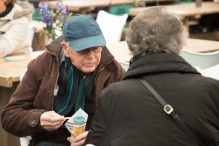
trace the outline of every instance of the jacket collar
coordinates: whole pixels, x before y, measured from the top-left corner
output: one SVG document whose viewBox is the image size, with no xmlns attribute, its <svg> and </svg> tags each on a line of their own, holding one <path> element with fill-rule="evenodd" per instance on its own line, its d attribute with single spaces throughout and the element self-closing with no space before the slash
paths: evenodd
<svg viewBox="0 0 219 146">
<path fill-rule="evenodd" d="M 196 69 L 195 69 L 189 64 L 180 56 L 175 54 L 162 53 L 160 54 L 153 54 L 149 56 L 146 56 L 134 58 L 132 62 L 130 62 L 130 66 L 127 72 L 123 77 L 122 80 L 123 80 L 141 75 L 146 75 L 160 73 L 174 72 L 183 73 L 188 73 L 199 74 Z"/>
<path fill-rule="evenodd" d="M 21 11 L 20 9 L 15 12 L 14 19 L 16 19 L 24 16 L 28 17 L 28 15 L 32 15 L 33 11 L 34 13 L 34 8 L 32 4 L 31 4 L 27 1 L 16 1 L 18 2 L 14 5 L 16 6 L 17 5 L 21 7 Z"/>
<path fill-rule="evenodd" d="M 101 53 L 101 57 L 100 64 L 101 62 L 104 66 L 108 65 L 108 63 L 112 61 L 114 58 L 114 57 L 110 52 L 106 46 L 104 46 Z"/>
<path fill-rule="evenodd" d="M 48 52 L 55 56 L 57 60 L 60 60 L 61 48 L 62 50 L 61 45 L 62 40 L 63 42 L 63 36 L 61 36 L 59 37 L 51 42 L 51 43 L 45 46 Z"/>
</svg>

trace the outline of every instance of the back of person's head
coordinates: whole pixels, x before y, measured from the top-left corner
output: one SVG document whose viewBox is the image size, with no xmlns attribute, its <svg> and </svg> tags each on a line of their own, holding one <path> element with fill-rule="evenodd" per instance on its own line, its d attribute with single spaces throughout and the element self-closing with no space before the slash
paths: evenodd
<svg viewBox="0 0 219 146">
<path fill-rule="evenodd" d="M 165 9 L 161 7 L 156 7 L 154 8 L 150 8 L 146 10 L 145 10 L 139 14 L 131 21 L 130 26 L 126 33 L 126 40 L 128 44 L 130 50 L 134 56 L 141 54 L 145 55 L 146 54 L 151 54 L 163 52 L 179 54 L 181 46 L 186 43 L 187 36 L 187 32 L 183 24 L 175 15 L 170 13 Z"/>
<path fill-rule="evenodd" d="M 5 3 L 6 7 L 8 4 L 12 4 L 12 6 L 15 2 L 16 4 L 16 0 L 7 0 Z"/>
</svg>

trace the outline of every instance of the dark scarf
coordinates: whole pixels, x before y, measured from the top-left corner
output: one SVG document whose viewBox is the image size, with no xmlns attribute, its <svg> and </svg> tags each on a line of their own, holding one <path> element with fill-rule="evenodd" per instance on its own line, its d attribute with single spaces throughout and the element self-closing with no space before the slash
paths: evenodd
<svg viewBox="0 0 219 146">
<path fill-rule="evenodd" d="M 7 16 L 6 15 L 10 13 L 13 7 L 13 5 L 12 4 L 8 4 L 5 11 L 4 12 L 0 14 L 0 18 Z"/>
<path fill-rule="evenodd" d="M 84 73 L 80 71 L 73 65 L 72 64 L 70 58 L 68 58 L 66 57 L 67 66 L 68 68 L 68 72 L 66 76 L 62 76 L 60 79 L 62 83 L 61 85 L 63 89 L 63 91 L 58 92 L 58 95 L 54 97 L 54 111 L 61 115 L 65 115 L 65 116 L 72 112 L 74 113 L 81 107 L 84 111 L 84 99 L 85 101 L 84 85 L 85 73 Z"/>
</svg>

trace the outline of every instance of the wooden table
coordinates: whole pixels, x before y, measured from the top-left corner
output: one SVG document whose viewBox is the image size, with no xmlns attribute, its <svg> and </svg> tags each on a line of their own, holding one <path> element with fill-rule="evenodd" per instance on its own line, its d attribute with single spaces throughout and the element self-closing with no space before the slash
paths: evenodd
<svg viewBox="0 0 219 146">
<path fill-rule="evenodd" d="M 175 1 L 173 0 L 63 0 L 63 4 L 67 5 L 70 11 L 77 12 L 79 12 L 81 14 L 86 14 L 87 10 L 93 10 L 97 7 L 105 7 L 113 5 L 120 5 L 129 4 L 133 4 L 141 2 L 158 2 L 171 1 Z M 48 2 L 42 2 L 44 3 L 48 3 L 49 7 L 53 9 L 56 9 L 57 7 L 56 3 L 59 1 L 50 1 Z"/>
<path fill-rule="evenodd" d="M 211 52 L 219 50 L 219 41 L 202 40 L 198 39 L 191 39 L 191 38 L 187 40 L 187 45 L 185 45 L 183 49 L 190 51 L 197 52 L 203 52 L 201 53 L 207 52 Z"/>
<path fill-rule="evenodd" d="M 24 61 L 23 61 L 5 62 L 4 58 L 1 58 L 0 61 L 0 86 L 7 87 L 11 87 L 13 86 L 13 82 L 15 82 L 19 81 L 19 76 L 26 71 L 27 67 L 27 65 L 30 61 L 38 56 L 44 52 L 45 51 L 36 51 L 29 54 L 22 54 L 23 57 L 24 55 L 27 59 Z M 19 56 L 18 54 L 17 56 Z"/>
<path fill-rule="evenodd" d="M 180 17 L 184 22 L 184 23 L 188 30 L 189 28 L 189 18 L 191 17 L 200 18 L 200 16 L 206 14 L 210 14 L 219 13 L 219 4 L 217 4 L 212 1 L 213 2 L 202 2 L 202 6 L 200 7 L 196 7 L 195 1 L 194 3 L 182 4 L 167 5 L 161 6 L 167 9 L 169 11 L 174 13 Z M 131 8 L 129 13 L 131 14 L 129 15 L 135 16 L 141 12 L 146 9 L 150 8 L 152 7 L 147 7 L 149 8 Z"/>
<path fill-rule="evenodd" d="M 26 72 L 25 71 L 27 70 L 27 66 L 30 61 L 38 56 L 44 52 L 45 50 L 41 51 L 36 51 L 29 54 L 23 54 L 21 55 L 27 57 L 27 60 L 23 61 L 9 62 L 5 62 L 4 58 L 0 59 L 0 112 L 1 114 L 6 104 L 8 103 L 11 96 L 13 94 L 17 87 L 19 83 L 20 79 L 19 79 L 21 74 Z M 187 46 L 184 47 L 184 49 L 197 52 L 205 52 L 219 50 L 219 42 L 214 41 L 210 41 L 193 39 L 189 39 L 188 42 Z M 112 54 L 115 56 L 115 59 L 122 61 L 128 62 L 131 58 L 132 56 L 129 51 L 127 44 L 125 41 L 124 41 L 112 44 L 108 44 L 107 46 Z M 0 146 L 20 146 L 19 139 L 19 138 L 12 135 L 4 131 L 0 125 L 0 135 L 1 137 L 0 142 Z"/>
<path fill-rule="evenodd" d="M 219 42 L 217 41 L 202 40 L 198 39 L 188 39 L 187 44 L 188 45 L 185 45 L 183 49 L 196 52 L 210 52 L 219 50 Z M 131 60 L 132 55 L 130 55 L 130 51 L 129 50 L 126 42 L 124 41 L 121 42 L 112 44 L 108 44 L 107 46 L 112 53 L 115 57 L 117 60 L 122 61 L 129 62 L 130 58 Z"/>
<path fill-rule="evenodd" d="M 68 6 L 69 10 L 74 12 L 78 12 L 82 14 L 86 14 L 86 11 L 89 10 L 94 10 L 95 7 L 103 7 L 113 5 L 131 4 L 135 1 L 133 0 L 63 0 L 63 4 Z M 50 2 L 46 2 L 44 3 L 48 3 L 49 7 L 53 9 L 56 9 L 57 7 L 56 3 L 59 1 L 48 1 Z"/>
</svg>

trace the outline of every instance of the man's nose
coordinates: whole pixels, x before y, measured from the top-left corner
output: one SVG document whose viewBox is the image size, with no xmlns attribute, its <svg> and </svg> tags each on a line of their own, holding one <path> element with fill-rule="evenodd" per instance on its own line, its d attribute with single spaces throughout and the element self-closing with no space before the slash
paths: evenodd
<svg viewBox="0 0 219 146">
<path fill-rule="evenodd" d="M 86 56 L 90 58 L 94 56 L 94 51 L 93 53 L 92 49 L 89 49 L 89 51 L 87 55 Z"/>
</svg>

